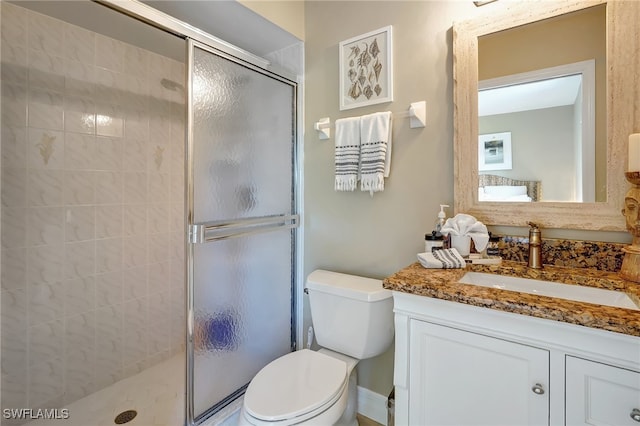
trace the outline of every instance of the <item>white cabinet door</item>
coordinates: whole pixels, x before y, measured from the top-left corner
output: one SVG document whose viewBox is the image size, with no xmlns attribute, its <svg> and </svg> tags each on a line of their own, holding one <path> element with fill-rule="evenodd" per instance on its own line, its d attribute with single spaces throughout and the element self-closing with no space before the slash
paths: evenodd
<svg viewBox="0 0 640 426">
<path fill-rule="evenodd" d="M 411 319 L 410 329 L 409 390 L 409 425 L 492 425 L 549 425 L 549 351 L 457 329 Z"/>
<path fill-rule="evenodd" d="M 625 425 L 636 426 L 640 425 L 640 373 L 596 362 L 570 356 L 566 356 L 566 424 L 570 426 L 577 425 Z M 637 417 L 637 421 L 632 417 L 632 413 Z"/>
</svg>

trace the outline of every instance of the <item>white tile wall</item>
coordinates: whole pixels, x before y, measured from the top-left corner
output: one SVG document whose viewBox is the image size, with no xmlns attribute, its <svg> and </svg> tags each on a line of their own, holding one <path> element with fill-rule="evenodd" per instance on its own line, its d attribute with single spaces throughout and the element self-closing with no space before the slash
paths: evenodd
<svg viewBox="0 0 640 426">
<path fill-rule="evenodd" d="M 5 2 L 1 2 L 2 176 L 2 266 L 2 408 L 60 407 L 181 352 L 184 344 L 184 175 L 184 93 L 168 90 L 159 83 L 164 78 L 183 83 L 185 70 L 182 63 Z"/>
</svg>

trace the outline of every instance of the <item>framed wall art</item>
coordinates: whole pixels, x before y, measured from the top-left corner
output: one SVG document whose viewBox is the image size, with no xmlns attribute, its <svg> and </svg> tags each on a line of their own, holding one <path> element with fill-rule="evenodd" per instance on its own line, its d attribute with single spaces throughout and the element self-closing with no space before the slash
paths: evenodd
<svg viewBox="0 0 640 426">
<path fill-rule="evenodd" d="M 478 171 L 504 170 L 512 170 L 512 165 L 511 132 L 498 133 L 479 135 L 478 160 Z"/>
<path fill-rule="evenodd" d="M 383 28 L 354 37 L 339 43 L 340 97 L 340 111 L 369 105 L 393 101 L 392 27 L 388 26 Z"/>
</svg>

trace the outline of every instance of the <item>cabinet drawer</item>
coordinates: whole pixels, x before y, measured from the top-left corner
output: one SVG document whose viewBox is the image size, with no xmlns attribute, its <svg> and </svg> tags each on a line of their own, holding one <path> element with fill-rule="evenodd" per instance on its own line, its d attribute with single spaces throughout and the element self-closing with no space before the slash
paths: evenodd
<svg viewBox="0 0 640 426">
<path fill-rule="evenodd" d="M 632 417 L 633 409 L 638 410 L 636 416 L 640 416 L 640 374 L 638 372 L 612 366 L 567 355 L 565 359 L 566 367 L 566 424 L 571 426 L 576 425 L 619 425 L 640 426 L 640 417 L 636 421 Z"/>
</svg>

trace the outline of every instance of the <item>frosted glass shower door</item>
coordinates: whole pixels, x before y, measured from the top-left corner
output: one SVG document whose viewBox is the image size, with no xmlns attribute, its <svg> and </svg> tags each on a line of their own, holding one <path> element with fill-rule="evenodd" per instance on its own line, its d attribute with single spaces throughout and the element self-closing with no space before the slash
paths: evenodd
<svg viewBox="0 0 640 426">
<path fill-rule="evenodd" d="M 291 351 L 294 333 L 293 308 L 295 231 L 299 221 L 295 211 L 295 121 L 296 87 L 294 83 L 192 42 L 190 48 L 190 78 L 188 170 L 189 206 L 188 319 L 187 411 L 189 422 L 203 420 L 238 396 L 258 371 L 272 360 Z"/>
</svg>

